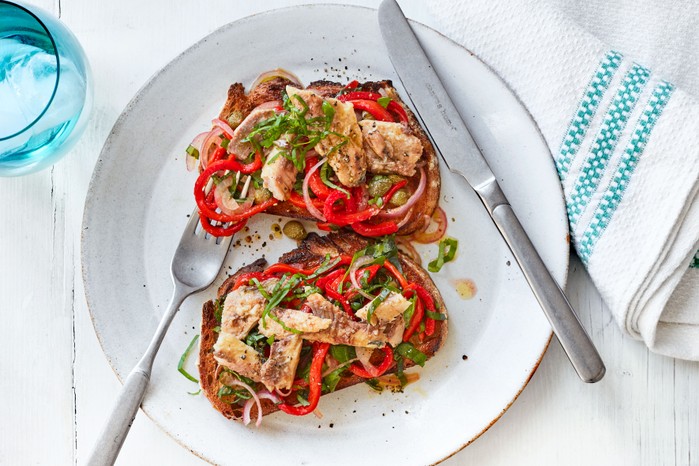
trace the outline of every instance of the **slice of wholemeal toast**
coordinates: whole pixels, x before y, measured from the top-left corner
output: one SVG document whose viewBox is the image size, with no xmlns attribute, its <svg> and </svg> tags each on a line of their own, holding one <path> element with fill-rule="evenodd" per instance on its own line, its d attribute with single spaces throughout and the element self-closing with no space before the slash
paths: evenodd
<svg viewBox="0 0 699 466">
<path fill-rule="evenodd" d="M 229 419 L 240 419 L 242 412 L 242 403 L 229 403 L 229 399 L 219 397 L 219 391 L 223 385 L 219 378 L 222 368 L 214 356 L 214 346 L 219 336 L 220 322 L 216 303 L 213 299 L 203 305 L 199 362 L 200 382 L 203 391 L 214 407 Z M 355 234 L 333 233 L 324 237 L 311 233 L 297 248 L 283 255 L 279 262 L 300 268 L 311 269 L 324 263 L 328 257 L 353 256 L 356 252 L 366 248 L 369 241 Z M 430 296 L 439 312 L 446 316 L 446 309 L 442 298 L 427 272 L 402 253 L 398 253 L 397 259 L 407 282 L 419 284 Z M 446 320 L 435 320 L 434 331 L 431 335 L 424 335 L 421 342 L 417 332 L 408 341 L 429 359 L 438 351 L 443 344 L 447 335 L 447 327 Z M 218 291 L 219 302 L 232 290 L 238 278 L 244 273 L 261 272 L 265 269 L 267 264 L 264 259 L 260 259 L 239 270 L 222 284 Z M 345 388 L 367 380 L 345 370 L 337 385 L 336 390 Z M 279 410 L 278 406 L 268 399 L 261 399 L 263 415 Z M 375 350 L 370 361 L 374 364 L 379 364 L 383 358 L 381 350 Z M 398 368 L 394 362 L 386 374 L 395 373 Z M 405 359 L 405 367 L 413 366 L 412 360 Z M 258 390 L 265 387 L 259 382 L 254 388 Z"/>
<path fill-rule="evenodd" d="M 430 217 L 438 205 L 441 182 L 437 155 L 429 139 L 411 110 L 404 104 L 390 81 L 381 81 L 360 83 L 353 91 L 362 92 L 383 93 L 403 108 L 408 118 L 407 128 L 409 133 L 419 139 L 423 149 L 418 165 L 424 168 L 426 179 L 425 191 L 415 204 L 410 212 L 409 217 L 399 229 L 398 234 L 406 235 L 427 227 Z M 219 118 L 224 121 L 241 121 L 259 105 L 272 101 L 281 101 L 287 85 L 294 85 L 290 80 L 278 77 L 263 82 L 246 94 L 244 85 L 238 82 L 230 86 L 226 103 L 220 113 Z M 294 205 L 288 200 L 266 209 L 267 213 L 309 220 L 316 220 L 309 212 Z M 342 84 L 323 80 L 311 83 L 307 88 L 316 92 L 324 97 L 334 97 L 345 88 Z M 415 192 L 420 182 L 420 173 L 418 169 L 414 175 L 408 178 L 405 188 L 410 192 Z"/>
</svg>

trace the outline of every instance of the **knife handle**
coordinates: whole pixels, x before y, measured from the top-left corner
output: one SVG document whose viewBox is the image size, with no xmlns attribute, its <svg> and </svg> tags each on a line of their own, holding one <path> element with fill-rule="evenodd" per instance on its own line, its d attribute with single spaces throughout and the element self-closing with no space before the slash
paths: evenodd
<svg viewBox="0 0 699 466">
<path fill-rule="evenodd" d="M 489 187 L 488 198 L 479 193 L 500 232 L 507 243 L 551 325 L 554 332 L 577 373 L 584 382 L 591 383 L 599 381 L 605 375 L 605 366 L 600 356 L 563 292 L 550 274 L 544 263 L 496 182 L 492 182 L 495 186 Z"/>
</svg>

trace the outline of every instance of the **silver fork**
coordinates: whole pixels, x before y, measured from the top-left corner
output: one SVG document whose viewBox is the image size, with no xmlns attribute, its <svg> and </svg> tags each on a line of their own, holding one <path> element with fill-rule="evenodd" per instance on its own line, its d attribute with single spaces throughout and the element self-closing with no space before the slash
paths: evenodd
<svg viewBox="0 0 699 466">
<path fill-rule="evenodd" d="M 171 264 L 171 274 L 174 285 L 173 295 L 147 350 L 141 359 L 128 376 L 108 421 L 94 447 L 87 464 L 91 465 L 113 465 L 128 433 L 142 401 L 149 381 L 154 360 L 166 333 L 173 319 L 184 299 L 193 293 L 210 286 L 218 274 L 228 252 L 232 237 L 216 238 L 205 232 L 199 223 L 199 216 L 196 210 L 192 215 L 184 231 Z"/>
</svg>

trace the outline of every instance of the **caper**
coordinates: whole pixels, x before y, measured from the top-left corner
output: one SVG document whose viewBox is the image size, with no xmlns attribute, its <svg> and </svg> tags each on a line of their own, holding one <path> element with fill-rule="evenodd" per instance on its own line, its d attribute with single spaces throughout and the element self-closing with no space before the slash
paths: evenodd
<svg viewBox="0 0 699 466">
<path fill-rule="evenodd" d="M 288 237 L 295 240 L 302 240 L 307 237 L 307 233 L 303 225 L 297 221 L 293 220 L 286 223 L 283 228 L 283 233 Z"/>
<path fill-rule="evenodd" d="M 260 204 L 268 200 L 272 197 L 272 192 L 265 188 L 260 188 L 262 189 L 256 189 L 255 192 L 254 196 L 255 200 L 255 204 Z"/>
<path fill-rule="evenodd" d="M 388 177 L 380 175 L 378 175 L 368 182 L 368 192 L 371 197 L 375 197 L 382 196 L 389 190 L 392 184 Z"/>
<path fill-rule="evenodd" d="M 410 196 L 409 195 L 407 191 L 403 189 L 400 189 L 393 195 L 389 203 L 390 204 L 396 206 L 401 206 L 405 204 L 408 200 Z"/>
<path fill-rule="evenodd" d="M 243 116 L 242 112 L 235 110 L 237 111 L 234 111 L 228 116 L 227 121 L 231 128 L 235 129 L 243 120 Z"/>
<path fill-rule="evenodd" d="M 392 175 L 388 175 L 387 177 L 391 183 L 391 185 L 393 185 L 404 180 L 404 178 L 400 176 L 395 174 L 390 174 Z"/>
</svg>

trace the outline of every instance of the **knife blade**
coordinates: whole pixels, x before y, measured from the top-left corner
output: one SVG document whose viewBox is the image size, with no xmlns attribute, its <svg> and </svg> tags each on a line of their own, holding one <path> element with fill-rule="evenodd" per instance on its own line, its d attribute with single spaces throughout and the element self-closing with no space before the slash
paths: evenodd
<svg viewBox="0 0 699 466">
<path fill-rule="evenodd" d="M 464 178 L 478 195 L 513 254 L 536 298 L 549 321 L 554 332 L 577 373 L 583 381 L 591 383 L 599 381 L 605 373 L 605 367 L 600 356 L 563 292 L 548 271 L 515 214 L 459 112 L 453 103 L 396 0 L 383 0 L 378 11 L 379 25 L 391 61 L 425 129 L 449 171 Z"/>
</svg>

